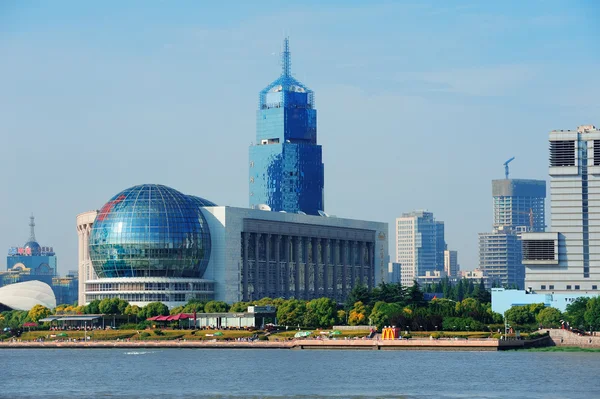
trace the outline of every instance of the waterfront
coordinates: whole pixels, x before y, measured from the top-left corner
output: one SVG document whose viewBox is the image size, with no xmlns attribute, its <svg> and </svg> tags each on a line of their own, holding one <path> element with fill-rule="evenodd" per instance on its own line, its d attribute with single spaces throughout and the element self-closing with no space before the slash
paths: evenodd
<svg viewBox="0 0 600 399">
<path fill-rule="evenodd" d="M 204 397 L 221 398 L 280 398 L 293 396 L 301 398 L 331 397 L 342 398 L 492 398 L 531 398 L 600 397 L 597 376 L 600 372 L 600 353 L 474 352 L 394 351 L 285 351 L 268 349 L 257 351 L 241 350 L 167 349 L 145 350 L 104 349 L 90 350 L 62 349 L 37 349 L 19 350 L 7 349 L 0 351 L 4 366 L 1 398 L 115 397 L 120 398 L 170 397 L 181 398 Z"/>
</svg>

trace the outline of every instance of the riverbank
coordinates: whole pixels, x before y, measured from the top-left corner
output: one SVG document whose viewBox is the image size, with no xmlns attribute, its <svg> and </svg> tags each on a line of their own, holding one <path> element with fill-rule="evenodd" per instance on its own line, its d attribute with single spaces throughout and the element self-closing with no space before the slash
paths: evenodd
<svg viewBox="0 0 600 399">
<path fill-rule="evenodd" d="M 517 340 L 477 339 L 470 340 L 462 339 L 438 339 L 378 340 L 345 340 L 323 339 L 301 339 L 303 340 L 279 341 L 203 341 L 189 341 L 185 340 L 165 341 L 129 341 L 125 340 L 87 341 L 48 341 L 44 342 L 28 341 L 13 341 L 0 343 L 0 348 L 10 349 L 71 348 L 91 349 L 98 348 L 145 349 L 166 348 L 227 349 L 299 349 L 303 350 L 314 349 L 349 350 L 437 350 L 458 351 L 462 350 L 473 351 L 494 351 L 514 349 L 522 349 L 530 346 L 532 341 Z"/>
</svg>

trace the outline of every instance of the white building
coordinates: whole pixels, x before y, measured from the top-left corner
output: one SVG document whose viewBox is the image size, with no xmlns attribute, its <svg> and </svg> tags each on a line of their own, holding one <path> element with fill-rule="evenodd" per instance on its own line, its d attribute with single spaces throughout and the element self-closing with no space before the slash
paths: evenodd
<svg viewBox="0 0 600 399">
<path fill-rule="evenodd" d="M 525 286 L 527 291 L 550 294 L 557 293 L 581 294 L 586 293 L 597 293 L 600 282 L 600 131 L 591 125 L 577 127 L 577 131 L 552 131 L 549 136 L 550 146 L 550 161 L 549 172 L 551 179 L 551 233 L 523 233 L 523 263 L 526 269 Z"/>
<path fill-rule="evenodd" d="M 421 211 L 415 211 L 410 213 L 406 213 L 396 219 L 395 225 L 396 237 L 396 262 L 401 264 L 401 284 L 407 286 L 412 286 L 414 280 L 419 276 L 424 275 L 428 271 L 444 271 L 444 255 L 445 245 L 443 237 L 443 222 L 436 221 L 431 212 Z"/>
<path fill-rule="evenodd" d="M 104 278 L 88 277 L 83 291 L 86 298 L 80 302 L 88 304 L 91 300 L 118 297 L 142 307 L 152 300 L 162 301 L 170 307 L 183 304 L 193 297 L 201 294 L 201 299 L 213 299 L 228 302 L 249 301 L 267 297 L 295 298 L 308 300 L 320 297 L 330 297 L 342 303 L 355 285 L 363 284 L 371 288 L 388 279 L 388 223 L 364 221 L 324 216 L 314 216 L 270 211 L 266 206 L 263 210 L 217 206 L 206 206 L 200 208 L 205 219 L 210 236 L 210 253 L 207 267 L 200 279 L 191 279 L 167 277 L 122 277 Z M 90 275 L 85 268 L 88 250 L 85 239 L 88 235 L 82 234 L 83 240 L 80 246 L 80 276 Z M 94 221 L 91 214 L 86 223 L 81 220 L 82 226 L 92 225 Z M 78 215 L 78 230 L 85 232 L 86 228 L 79 228 L 82 215 Z"/>
<path fill-rule="evenodd" d="M 89 249 L 88 243 L 93 223 L 97 215 L 97 210 L 82 213 L 78 215 L 76 220 L 77 224 L 78 244 L 78 304 L 82 305 L 86 303 L 85 294 L 85 282 L 89 280 L 93 280 L 97 278 L 92 266 L 88 249 Z"/>
</svg>

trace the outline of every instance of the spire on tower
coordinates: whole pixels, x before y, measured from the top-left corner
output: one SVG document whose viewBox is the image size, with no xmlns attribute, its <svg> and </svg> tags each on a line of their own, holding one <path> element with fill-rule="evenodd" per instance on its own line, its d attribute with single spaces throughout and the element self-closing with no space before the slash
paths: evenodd
<svg viewBox="0 0 600 399">
<path fill-rule="evenodd" d="M 282 76 L 287 76 L 285 77 L 291 76 L 291 57 L 289 49 L 289 38 L 285 36 L 283 51 L 281 55 L 282 59 Z"/>
<path fill-rule="evenodd" d="M 30 229 L 30 237 L 28 241 L 30 242 L 34 242 L 36 241 L 34 228 L 35 226 L 34 217 L 33 212 L 30 217 L 30 225 L 29 223 Z"/>
</svg>

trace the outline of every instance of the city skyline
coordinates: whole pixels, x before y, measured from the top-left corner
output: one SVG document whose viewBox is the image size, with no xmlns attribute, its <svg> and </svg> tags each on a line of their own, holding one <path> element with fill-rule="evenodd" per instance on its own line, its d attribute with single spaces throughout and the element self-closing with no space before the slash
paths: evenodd
<svg viewBox="0 0 600 399">
<path fill-rule="evenodd" d="M 592 17 L 597 6 L 586 2 L 535 2 L 519 6 L 514 2 L 494 6 L 462 1 L 457 9 L 400 3 L 378 3 L 366 6 L 353 2 L 321 4 L 310 1 L 277 9 L 267 2 L 255 7 L 240 3 L 235 11 L 217 5 L 203 7 L 193 3 L 177 8 L 160 3 L 139 7 L 140 3 L 99 5 L 67 3 L 55 6 L 25 2 L 0 6 L 0 49 L 8 56 L 0 68 L 3 92 L 0 96 L 0 130 L 5 143 L 0 170 L 7 187 L 0 201 L 0 250 L 20 244 L 28 235 L 27 218 L 34 211 L 38 238 L 55 246 L 60 275 L 77 266 L 77 237 L 74 218 L 93 204 L 98 210 L 108 199 L 106 195 L 136 184 L 156 183 L 174 186 L 191 195 L 207 196 L 220 205 L 248 206 L 247 148 L 255 133 L 256 93 L 277 73 L 281 39 L 288 34 L 293 42 L 297 77 L 318 93 L 320 143 L 324 149 L 327 212 L 335 215 L 389 223 L 410 209 L 427 209 L 446 222 L 446 242 L 459 253 L 464 270 L 477 266 L 477 233 L 489 229 L 489 180 L 503 177 L 503 161 L 515 155 L 510 177 L 548 180 L 545 142 L 548 131 L 597 122 L 599 78 L 592 73 L 599 61 Z M 590 25 L 580 31 L 553 28 L 558 24 Z M 464 189 L 466 197 L 452 195 Z"/>
</svg>

